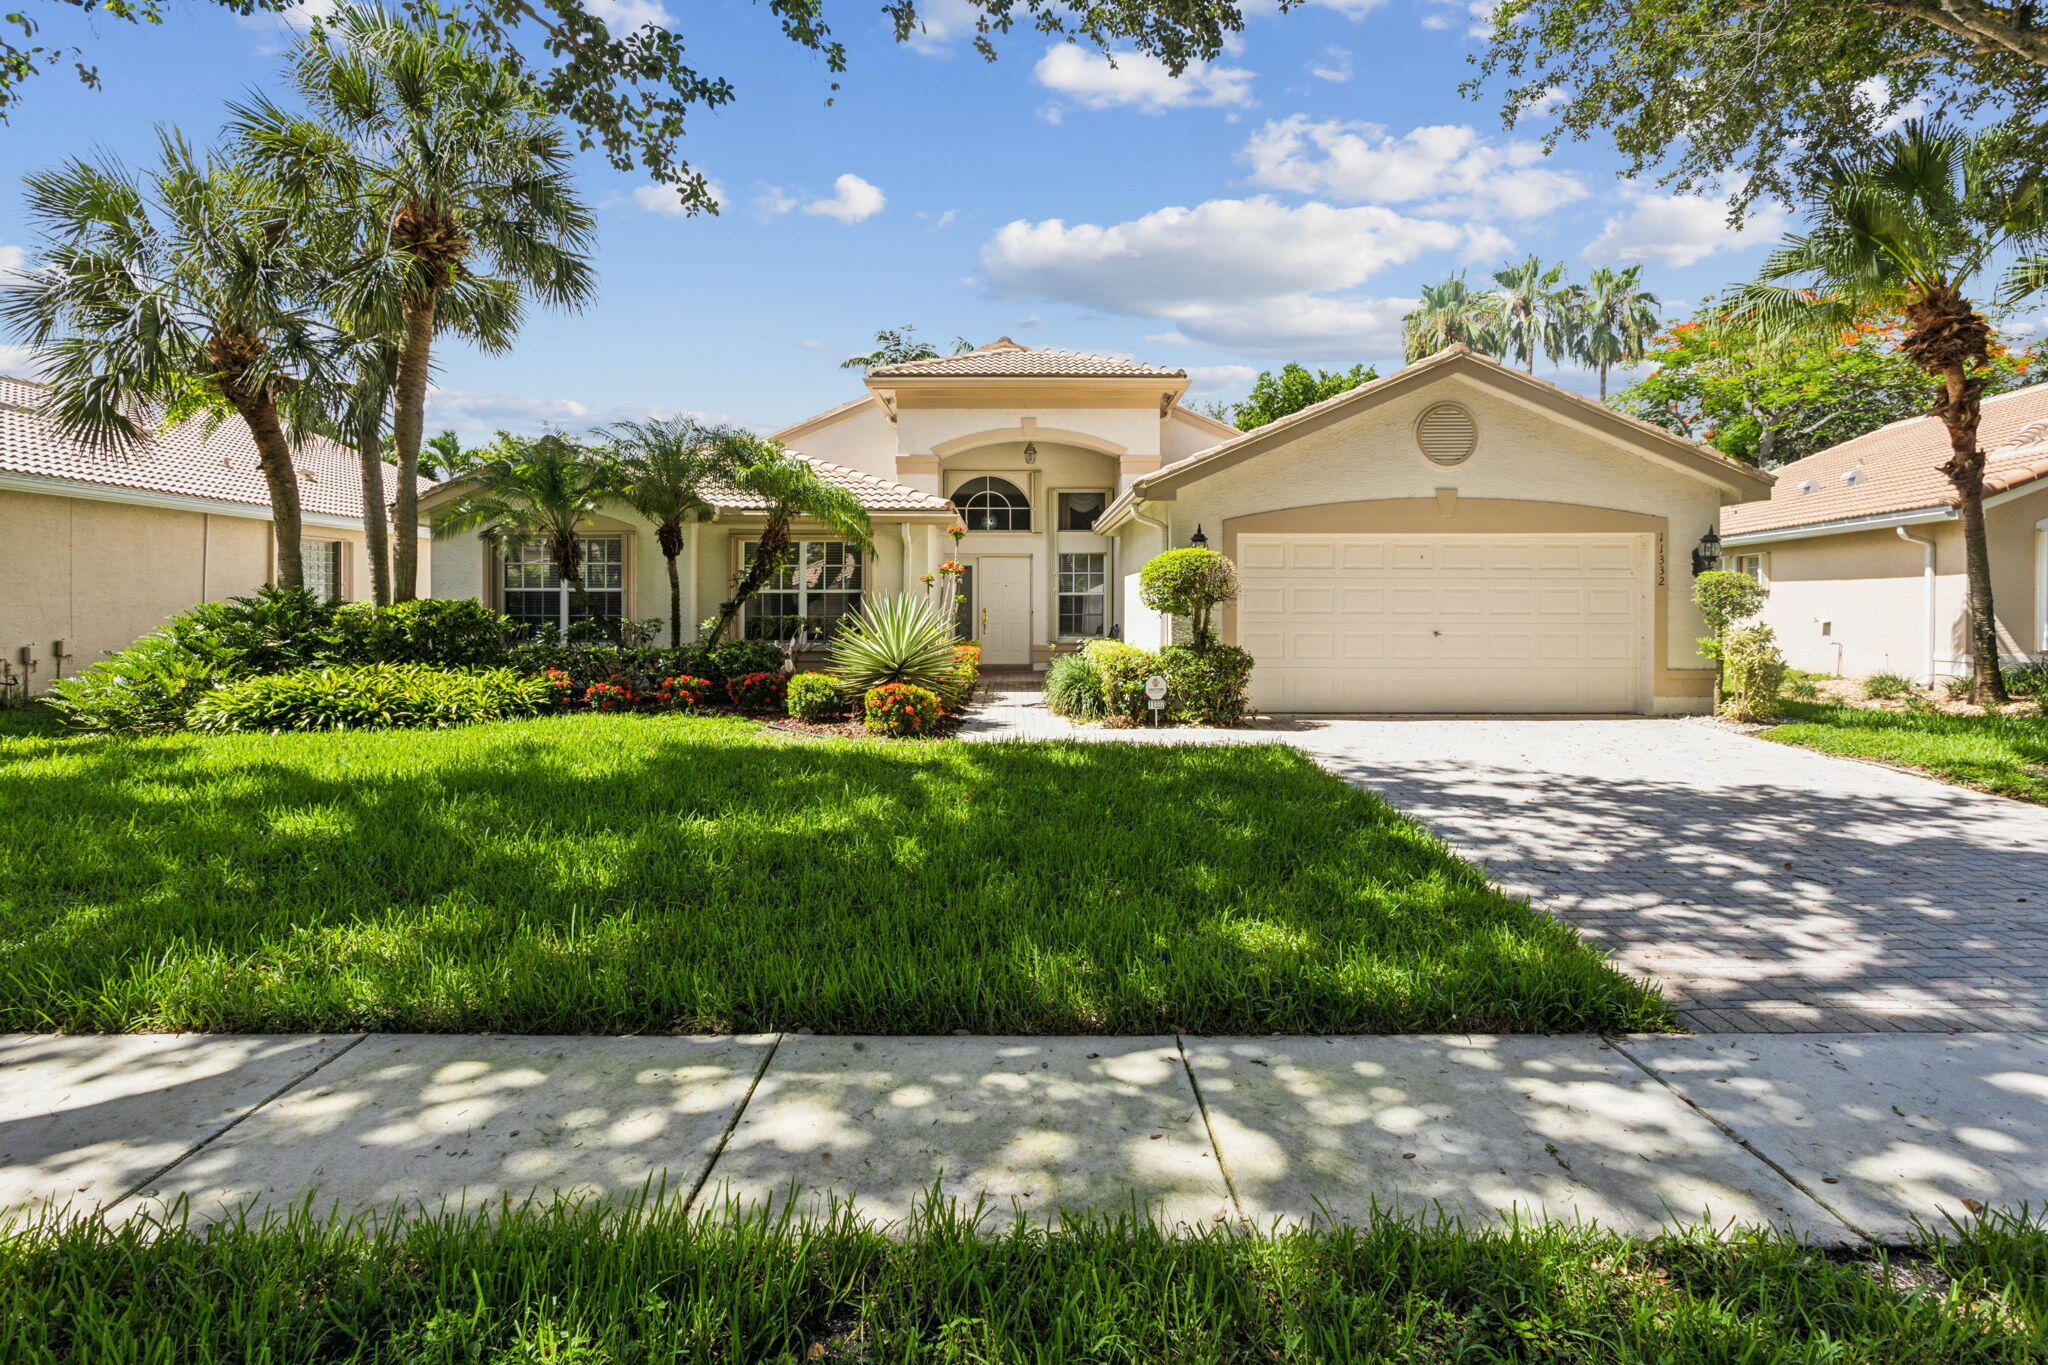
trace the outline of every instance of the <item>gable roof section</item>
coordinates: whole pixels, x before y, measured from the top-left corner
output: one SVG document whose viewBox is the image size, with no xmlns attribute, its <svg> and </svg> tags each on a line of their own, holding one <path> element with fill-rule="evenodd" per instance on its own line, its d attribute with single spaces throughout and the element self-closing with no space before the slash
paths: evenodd
<svg viewBox="0 0 2048 1365">
<path fill-rule="evenodd" d="M 101 449 L 68 434 L 36 411 L 47 393 L 44 384 L 0 376 L 0 473 L 151 495 L 248 505 L 268 513 L 270 499 L 253 440 L 242 422 L 229 418 L 209 433 L 197 418 L 164 432 L 148 434 L 127 448 Z M 363 515 L 359 458 L 354 449 L 315 435 L 295 446 L 292 459 L 299 473 L 302 510 L 311 515 L 360 521 Z M 436 485 L 420 480 L 422 493 Z"/>
<path fill-rule="evenodd" d="M 956 514 L 952 504 L 931 494 L 848 467 L 797 454 L 799 458 L 810 464 L 824 482 L 852 493 L 868 512 Z M 767 512 L 767 503 L 756 496 L 727 484 L 707 484 L 704 490 L 708 502 L 719 511 L 741 514 Z"/>
<path fill-rule="evenodd" d="M 1754 535 L 1824 526 L 1927 509 L 1944 510 L 1957 504 L 1956 492 L 1938 468 L 1951 454 L 1947 431 L 1937 417 L 1925 416 L 1900 420 L 1780 467 L 1770 499 L 1724 510 L 1721 528 L 1725 536 Z M 2048 384 L 2041 384 L 1984 399 L 1979 436 L 1987 457 L 1985 484 L 1987 496 L 2048 478 Z"/>
<path fill-rule="evenodd" d="M 1332 397 L 1227 440 L 1137 479 L 1097 520 L 1098 529 L 1112 529 L 1138 501 L 1170 493 L 1181 485 L 1283 447 L 1292 439 L 1363 412 L 1448 374 L 1461 374 L 1504 393 L 1579 422 L 1670 463 L 1715 480 L 1740 497 L 1762 497 L 1770 489 L 1773 475 L 1723 456 L 1711 449 L 1457 344 L 1389 375 Z"/>
<path fill-rule="evenodd" d="M 855 398 L 771 433 L 768 439 L 788 443 L 799 435 L 842 421 L 871 406 L 879 407 L 879 402 L 873 394 L 863 393 Z"/>
<path fill-rule="evenodd" d="M 1049 348 L 1029 348 L 1004 336 L 996 342 L 956 355 L 878 367 L 868 371 L 868 380 L 923 378 L 1072 378 L 1186 379 L 1185 369 L 1158 367 L 1123 358 Z"/>
</svg>

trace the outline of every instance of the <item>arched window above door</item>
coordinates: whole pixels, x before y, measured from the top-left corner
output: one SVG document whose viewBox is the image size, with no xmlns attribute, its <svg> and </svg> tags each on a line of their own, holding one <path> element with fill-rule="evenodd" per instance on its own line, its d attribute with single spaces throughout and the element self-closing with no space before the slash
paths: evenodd
<svg viewBox="0 0 2048 1365">
<path fill-rule="evenodd" d="M 1029 531 L 1031 527 L 1031 507 L 1023 492 L 1007 480 L 990 476 L 979 476 L 965 481 L 954 490 L 951 500 L 962 516 L 964 524 L 972 531 Z"/>
</svg>

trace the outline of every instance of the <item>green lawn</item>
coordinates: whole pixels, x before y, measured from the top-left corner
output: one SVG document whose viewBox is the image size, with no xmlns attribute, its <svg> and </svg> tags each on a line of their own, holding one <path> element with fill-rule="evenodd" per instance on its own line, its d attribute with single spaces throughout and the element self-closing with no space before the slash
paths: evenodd
<svg viewBox="0 0 2048 1365">
<path fill-rule="evenodd" d="M 2038 803 L 2048 803 L 2048 720 L 2037 716 L 1975 716 L 1876 710 L 1852 706 L 1786 701 L 1779 708 L 1796 721 L 1764 731 L 1766 739 L 1804 746 L 1828 753 L 1912 766 L 1951 782 Z"/>
<path fill-rule="evenodd" d="M 1771 1234 L 1677 1234 L 1641 1241 L 1554 1223 L 1470 1231 L 1381 1220 L 1366 1227 L 1171 1237 L 1135 1220 L 1078 1222 L 1048 1234 L 1016 1225 L 981 1228 L 943 1208 L 906 1238 L 889 1238 L 844 1216 L 815 1224 L 686 1215 L 666 1205 L 605 1217 L 591 1208 L 555 1205 L 484 1219 L 443 1218 L 371 1228 L 309 1221 L 220 1227 L 210 1236 L 88 1221 L 0 1234 L 0 1358 L 26 1365 L 120 1362 L 352 1361 L 364 1365 L 599 1365 L 611 1362 L 955 1363 L 1184 1362 L 1211 1365 L 1545 1362 L 1555 1365 L 1764 1365 L 2008 1365 L 2041 1360 L 2048 1341 L 2048 1236 L 2039 1225 L 1993 1217 L 1900 1251 L 1831 1255 Z"/>
<path fill-rule="evenodd" d="M 583 715 L 447 731 L 136 739 L 78 736 L 0 738 L 0 1028 L 596 1032 L 798 1029 L 850 1032 L 1629 1030 L 1668 1026 L 1660 998 L 1616 974 L 1570 929 L 1500 894 L 1420 827 L 1283 747 L 817 743 L 718 718 Z"/>
</svg>

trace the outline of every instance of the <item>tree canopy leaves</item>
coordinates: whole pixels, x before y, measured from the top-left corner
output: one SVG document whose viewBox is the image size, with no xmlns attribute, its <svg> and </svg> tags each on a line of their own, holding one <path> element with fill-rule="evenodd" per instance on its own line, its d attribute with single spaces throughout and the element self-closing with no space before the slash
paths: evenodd
<svg viewBox="0 0 2048 1365">
<path fill-rule="evenodd" d="M 1259 375 L 1247 397 L 1232 408 L 1226 420 L 1232 421 L 1240 430 L 1249 431 L 1376 379 L 1377 371 L 1360 363 L 1341 371 L 1310 370 L 1301 364 L 1288 361 L 1279 371 L 1264 371 Z"/>
</svg>

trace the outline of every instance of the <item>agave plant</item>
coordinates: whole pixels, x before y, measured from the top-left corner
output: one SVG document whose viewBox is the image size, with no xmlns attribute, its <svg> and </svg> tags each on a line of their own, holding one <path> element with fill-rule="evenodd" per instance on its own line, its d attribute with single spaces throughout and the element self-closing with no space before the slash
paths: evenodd
<svg viewBox="0 0 2048 1365">
<path fill-rule="evenodd" d="M 845 619 L 834 639 L 829 669 L 851 693 L 863 694 L 870 688 L 887 683 L 906 683 L 943 693 L 957 671 L 950 619 L 933 605 L 917 597 L 899 595 L 873 600 Z"/>
</svg>

